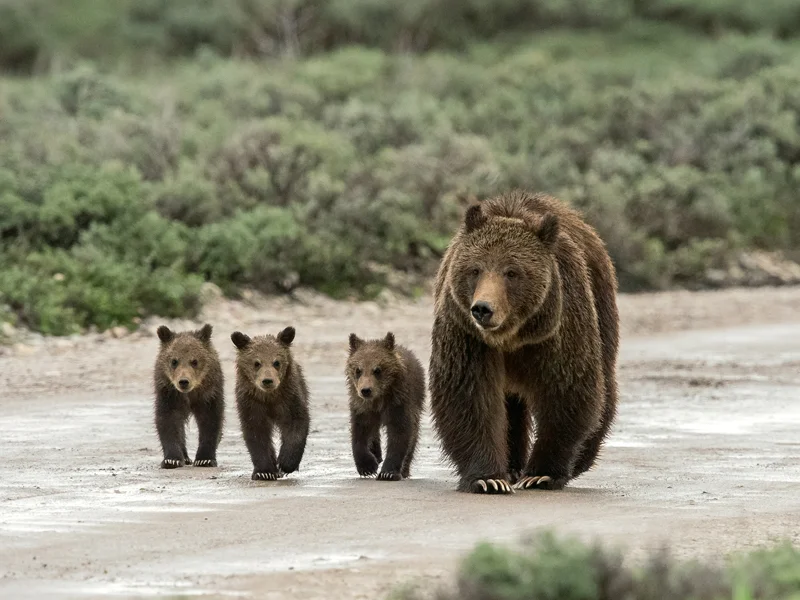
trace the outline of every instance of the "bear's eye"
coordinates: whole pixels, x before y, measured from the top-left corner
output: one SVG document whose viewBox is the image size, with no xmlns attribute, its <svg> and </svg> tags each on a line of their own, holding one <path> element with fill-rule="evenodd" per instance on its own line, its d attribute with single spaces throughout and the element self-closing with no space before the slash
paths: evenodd
<svg viewBox="0 0 800 600">
<path fill-rule="evenodd" d="M 179 362 L 177 359 L 173 358 L 170 363 L 172 368 L 176 368 L 178 366 Z"/>
<path fill-rule="evenodd" d="M 276 360 L 272 363 L 274 368 L 278 369 L 280 366 L 280 361 Z"/>
<path fill-rule="evenodd" d="M 515 279 L 518 275 L 516 271 L 512 269 L 511 269 L 506 272 L 506 277 L 509 279 Z"/>
<path fill-rule="evenodd" d="M 196 368 L 198 365 L 198 361 L 197 359 L 193 359 L 192 361 L 191 359 L 190 365 L 194 368 Z"/>
<path fill-rule="evenodd" d="M 260 368 L 262 363 L 260 361 L 256 360 L 254 363 L 254 367 L 257 369 Z"/>
<path fill-rule="evenodd" d="M 373 370 L 373 374 L 376 376 L 380 376 L 381 372 L 381 368 L 379 367 L 375 367 Z"/>
<path fill-rule="evenodd" d="M 360 378 L 362 374 L 362 370 L 359 368 L 358 367 L 355 371 L 355 374 L 357 378 Z"/>
<path fill-rule="evenodd" d="M 480 274 L 480 270 L 477 268 L 473 268 L 471 272 L 473 276 L 477 276 Z"/>
</svg>

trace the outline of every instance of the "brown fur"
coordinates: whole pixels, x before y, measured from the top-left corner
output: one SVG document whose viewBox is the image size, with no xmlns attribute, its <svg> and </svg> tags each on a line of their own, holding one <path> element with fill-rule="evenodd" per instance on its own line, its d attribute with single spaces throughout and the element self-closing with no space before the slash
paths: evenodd
<svg viewBox="0 0 800 600">
<path fill-rule="evenodd" d="M 384 339 L 364 341 L 354 334 L 349 337 L 350 351 L 346 367 L 347 384 L 350 400 L 352 450 L 357 471 L 362 476 L 375 476 L 382 459 L 380 428 L 385 426 L 387 434 L 386 458 L 378 475 L 379 480 L 396 481 L 409 477 L 419 436 L 420 421 L 424 405 L 425 379 L 423 367 L 414 354 L 406 348 L 396 344 L 393 333 L 389 332 Z"/>
<path fill-rule="evenodd" d="M 237 376 L 235 389 L 238 413 L 244 439 L 254 466 L 252 480 L 273 480 L 298 470 L 304 453 L 310 426 L 309 393 L 301 365 L 294 360 L 291 349 L 295 334 L 294 327 L 287 327 L 275 336 L 267 335 L 252 338 L 240 332 L 235 332 L 230 336 L 237 349 L 236 371 Z M 272 435 L 276 428 L 280 431 L 281 443 L 280 452 L 276 458 Z"/>
<path fill-rule="evenodd" d="M 212 326 L 206 323 L 200 330 L 175 333 L 165 326 L 159 327 L 157 331 L 161 343 L 154 369 L 155 409 L 155 422 L 163 453 L 162 468 L 174 468 L 192 464 L 186 448 L 185 426 L 190 414 L 194 415 L 199 431 L 199 442 L 194 464 L 203 467 L 217 466 L 216 451 L 221 440 L 224 421 L 224 379 L 218 355 L 211 342 Z"/>
<path fill-rule="evenodd" d="M 619 337 L 615 271 L 602 240 L 577 212 L 549 195 L 511 192 L 470 207 L 442 260 L 435 287 L 435 315 L 430 366 L 431 405 L 434 424 L 444 450 L 458 471 L 461 491 L 508 492 L 515 481 L 518 487 L 560 488 L 593 465 L 616 414 L 617 397 L 616 368 Z M 532 452 L 529 445 L 533 418 L 536 431 Z M 484 321 L 481 327 L 471 309 Z"/>
</svg>

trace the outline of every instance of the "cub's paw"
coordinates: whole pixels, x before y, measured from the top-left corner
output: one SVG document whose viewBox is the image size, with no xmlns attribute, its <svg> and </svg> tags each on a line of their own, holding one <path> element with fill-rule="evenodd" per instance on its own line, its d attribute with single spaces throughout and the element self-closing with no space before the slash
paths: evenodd
<svg viewBox="0 0 800 600">
<path fill-rule="evenodd" d="M 194 467 L 217 467 L 217 463 L 216 459 L 196 459 L 194 463 Z"/>
<path fill-rule="evenodd" d="M 514 488 L 520 490 L 529 490 L 533 489 L 550 490 L 556 490 L 561 489 L 566 485 L 567 479 L 565 478 L 554 478 L 546 475 L 544 476 L 523 476 L 515 483 Z"/>
<path fill-rule="evenodd" d="M 361 477 L 373 477 L 377 474 L 379 463 L 371 453 L 366 454 L 361 456 L 357 456 L 355 460 L 356 468 L 357 471 Z"/>
<path fill-rule="evenodd" d="M 383 481 L 402 481 L 403 477 L 400 472 L 394 471 L 382 471 L 378 474 L 377 479 Z"/>
<path fill-rule="evenodd" d="M 186 464 L 185 460 L 182 458 L 175 459 L 171 458 L 164 458 L 161 463 L 161 468 L 168 469 L 172 469 L 182 467 Z"/>
<path fill-rule="evenodd" d="M 281 478 L 281 474 L 278 472 L 264 472 L 254 471 L 251 477 L 252 480 L 263 481 L 274 481 Z"/>
</svg>

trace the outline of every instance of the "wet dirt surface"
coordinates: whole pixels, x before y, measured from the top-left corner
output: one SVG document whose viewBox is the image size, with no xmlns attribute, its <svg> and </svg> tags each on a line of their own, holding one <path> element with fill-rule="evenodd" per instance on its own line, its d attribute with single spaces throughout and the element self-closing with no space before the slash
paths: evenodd
<svg viewBox="0 0 800 600">
<path fill-rule="evenodd" d="M 358 479 L 350 452 L 343 368 L 349 331 L 375 337 L 391 329 L 428 364 L 431 300 L 382 307 L 316 300 L 302 304 L 279 302 L 257 306 L 223 302 L 204 315 L 215 325 L 214 339 L 224 363 L 228 409 L 218 468 L 159 469 L 160 453 L 152 422 L 150 373 L 158 342 L 152 334 L 23 348 L 0 357 L 0 591 L 2 598 L 180 597 L 329 598 L 380 598 L 396 583 L 419 578 L 430 585 L 448 581 L 455 560 L 481 538 L 513 542 L 525 533 L 546 527 L 621 544 L 641 553 L 668 541 L 678 554 L 715 557 L 781 538 L 800 539 L 800 289 L 779 289 L 620 297 L 624 334 L 619 372 L 622 396 L 617 426 L 597 467 L 560 492 L 519 492 L 510 497 L 485 497 L 455 493 L 455 479 L 440 455 L 427 414 L 412 479 L 401 483 Z M 277 482 L 251 482 L 251 467 L 234 412 L 231 331 L 275 332 L 288 323 L 297 326 L 296 355 L 307 371 L 312 394 L 312 431 L 300 472 Z M 190 455 L 196 446 L 196 427 L 189 425 Z"/>
</svg>

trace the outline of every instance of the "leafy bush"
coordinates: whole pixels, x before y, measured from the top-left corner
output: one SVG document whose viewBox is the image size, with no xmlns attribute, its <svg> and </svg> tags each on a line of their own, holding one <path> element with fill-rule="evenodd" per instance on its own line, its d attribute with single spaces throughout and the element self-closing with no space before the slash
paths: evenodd
<svg viewBox="0 0 800 600">
<path fill-rule="evenodd" d="M 734 557 L 725 566 L 676 561 L 663 551 L 653 555 L 642 565 L 634 567 L 627 565 L 621 552 L 597 545 L 589 546 L 571 539 L 560 539 L 548 532 L 532 538 L 520 548 L 501 547 L 485 543 L 480 544 L 461 563 L 454 590 L 439 590 L 434 597 L 438 600 L 460 599 L 465 600 L 590 600 L 613 599 L 646 600 L 790 600 L 800 595 L 800 551 L 786 543 L 743 556 Z M 420 600 L 427 597 L 413 589 L 399 590 L 392 595 L 393 600 Z"/>
<path fill-rule="evenodd" d="M 184 0 L 108 3 L 91 13 L 89 0 L 75 2 L 76 15 L 88 10 L 86 23 L 50 29 L 62 9 L 44 12 L 36 2 L 0 1 L 0 9 L 40 20 L 43 41 L 63 50 L 78 31 L 119 32 L 110 52 L 130 34 L 155 40 L 148 53 L 188 53 L 191 46 L 212 45 L 189 61 L 150 68 L 137 64 L 110 70 L 102 62 L 73 64 L 69 51 L 61 51 L 62 66 L 46 76 L 2 78 L 0 91 L 0 306 L 33 328 L 56 333 L 93 325 L 129 325 L 142 314 L 192 314 L 202 280 L 212 281 L 232 295 L 245 286 L 278 293 L 303 284 L 337 295 L 372 295 L 390 280 L 430 277 L 460 218 L 466 198 L 488 196 L 516 186 L 551 193 L 579 207 L 607 242 L 624 290 L 706 285 L 709 268 L 724 268 L 745 248 L 800 252 L 800 122 L 800 50 L 795 44 L 758 36 L 725 36 L 716 43 L 667 25 L 620 25 L 611 33 L 561 30 L 524 43 L 509 36 L 486 45 L 473 39 L 512 30 L 535 12 L 537 26 L 558 23 L 584 27 L 601 18 L 621 24 L 627 14 L 651 3 L 517 0 L 385 2 L 237 2 L 218 20 L 219 2 L 203 0 L 209 12 L 198 17 Z M 297 51 L 333 47 L 348 39 L 393 48 L 392 35 L 413 28 L 410 45 L 448 47 L 447 35 L 458 35 L 464 52 L 414 55 L 351 47 L 296 60 L 239 60 L 218 55 L 271 47 L 258 19 L 274 19 L 276 35 L 293 35 Z M 132 22 L 110 20 L 120 6 L 130 11 Z M 392 270 L 405 272 L 405 278 L 387 277 Z M 239 40 L 239 26 L 253 38 Z M 388 22 L 385 11 L 402 11 Z"/>
</svg>

